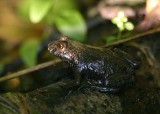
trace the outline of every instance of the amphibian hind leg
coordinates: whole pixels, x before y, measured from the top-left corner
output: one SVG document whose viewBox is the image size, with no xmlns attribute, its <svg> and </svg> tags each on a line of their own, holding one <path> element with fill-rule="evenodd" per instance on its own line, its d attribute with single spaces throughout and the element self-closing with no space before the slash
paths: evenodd
<svg viewBox="0 0 160 114">
<path fill-rule="evenodd" d="M 132 86 L 134 81 L 134 77 L 133 73 L 129 74 L 130 73 L 117 73 L 112 75 L 108 77 L 107 76 L 106 83 L 106 88 L 110 88 L 110 90 L 121 91 L 119 90 L 124 90 L 131 86 L 131 84 Z"/>
<path fill-rule="evenodd" d="M 125 74 L 121 73 L 118 73 L 111 75 L 109 77 L 108 76 L 104 82 L 104 86 L 98 86 L 92 85 L 92 89 L 93 88 L 99 91 L 104 92 L 108 92 L 115 93 L 126 89 L 132 85 L 133 85 L 134 79 L 134 75 L 123 73 Z"/>
<path fill-rule="evenodd" d="M 133 68 L 137 68 L 138 66 L 138 65 L 135 60 L 132 56 L 116 48 L 113 49 L 114 51 L 115 52 L 120 56 L 130 63 L 130 64 Z"/>
</svg>

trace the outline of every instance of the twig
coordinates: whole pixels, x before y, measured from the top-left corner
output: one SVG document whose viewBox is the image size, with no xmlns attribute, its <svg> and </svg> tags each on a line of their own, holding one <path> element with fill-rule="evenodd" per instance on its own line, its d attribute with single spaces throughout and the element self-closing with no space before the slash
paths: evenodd
<svg viewBox="0 0 160 114">
<path fill-rule="evenodd" d="M 0 78 L 0 82 L 6 81 L 10 79 L 16 78 L 29 73 L 42 69 L 46 67 L 48 67 L 52 65 L 54 65 L 60 62 L 62 60 L 57 60 L 59 59 L 55 60 L 43 63 L 30 68 L 19 71 L 18 72 L 7 75 Z"/>
<path fill-rule="evenodd" d="M 160 32 L 160 28 L 156 28 L 158 29 L 154 29 L 140 34 L 136 35 L 132 37 L 130 37 L 126 39 L 120 40 L 111 44 L 109 44 L 102 47 L 109 47 L 114 46 L 127 42 L 140 38 L 142 38 L 142 37 L 156 32 Z"/>
</svg>

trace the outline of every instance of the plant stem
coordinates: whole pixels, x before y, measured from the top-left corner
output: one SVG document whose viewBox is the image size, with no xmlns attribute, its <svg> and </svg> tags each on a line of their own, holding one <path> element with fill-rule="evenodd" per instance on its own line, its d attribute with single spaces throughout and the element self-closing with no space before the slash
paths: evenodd
<svg viewBox="0 0 160 114">
<path fill-rule="evenodd" d="M 121 39 L 122 31 L 119 30 L 118 32 L 117 39 L 120 40 Z"/>
</svg>

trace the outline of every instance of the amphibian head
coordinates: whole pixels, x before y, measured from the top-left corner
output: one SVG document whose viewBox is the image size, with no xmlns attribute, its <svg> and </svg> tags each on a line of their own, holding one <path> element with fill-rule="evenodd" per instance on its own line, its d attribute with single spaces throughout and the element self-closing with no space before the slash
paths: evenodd
<svg viewBox="0 0 160 114">
<path fill-rule="evenodd" d="M 50 52 L 51 53 L 56 56 L 60 57 L 62 60 L 67 61 L 71 63 L 72 62 L 76 62 L 78 58 L 77 59 L 77 54 L 76 54 L 78 50 L 77 49 L 78 45 L 80 45 L 80 44 L 76 42 L 76 44 L 74 41 L 68 40 L 70 39 L 66 36 L 61 36 L 59 40 L 55 41 L 52 42 L 48 44 L 48 49 Z"/>
</svg>

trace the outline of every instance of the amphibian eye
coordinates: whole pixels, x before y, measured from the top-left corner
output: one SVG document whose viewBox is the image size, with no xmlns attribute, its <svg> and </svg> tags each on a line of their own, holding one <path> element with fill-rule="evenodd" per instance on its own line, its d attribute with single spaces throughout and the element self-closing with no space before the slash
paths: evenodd
<svg viewBox="0 0 160 114">
<path fill-rule="evenodd" d="M 59 47 L 61 49 L 65 48 L 64 47 L 63 44 L 60 44 Z"/>
<path fill-rule="evenodd" d="M 57 44 L 57 48 L 59 49 L 63 49 L 64 48 L 63 44 Z"/>
<path fill-rule="evenodd" d="M 62 50 L 63 50 L 67 48 L 67 45 L 68 43 L 64 41 L 57 45 L 58 48 Z"/>
</svg>

